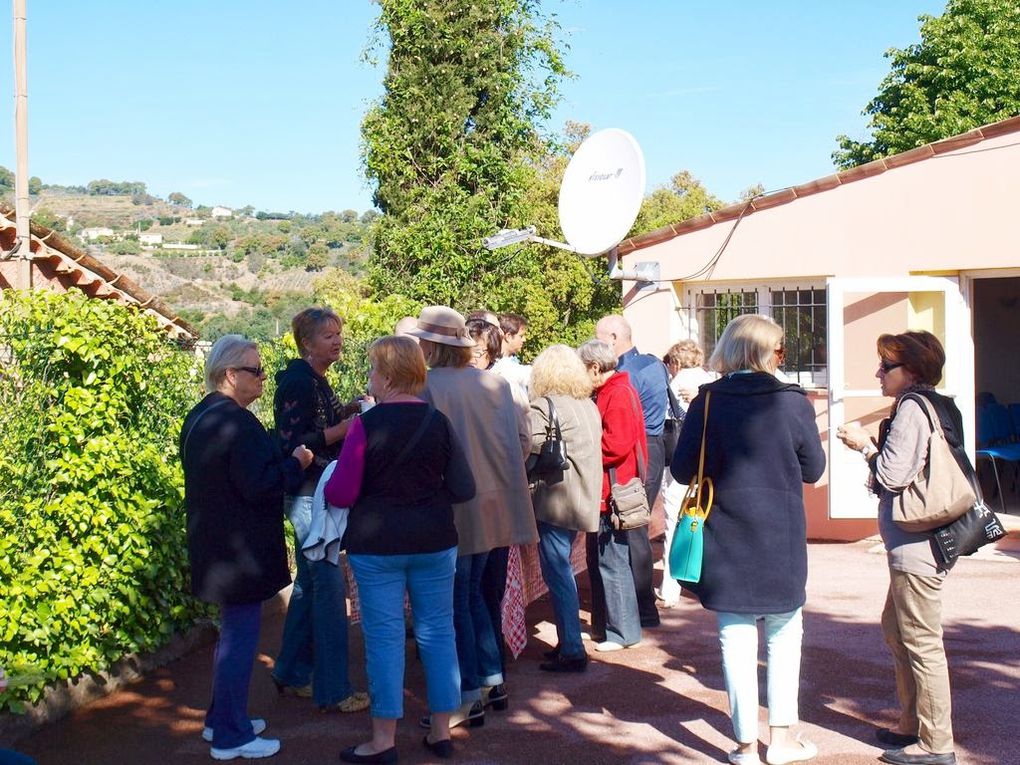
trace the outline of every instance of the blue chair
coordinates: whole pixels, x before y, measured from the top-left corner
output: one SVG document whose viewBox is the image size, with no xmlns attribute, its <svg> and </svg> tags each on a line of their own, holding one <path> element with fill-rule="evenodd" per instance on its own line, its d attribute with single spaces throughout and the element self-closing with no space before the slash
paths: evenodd
<svg viewBox="0 0 1020 765">
<path fill-rule="evenodd" d="M 1015 467 L 1020 465 L 1020 444 L 1014 441 L 1015 431 L 1010 411 L 1002 404 L 989 403 L 980 407 L 977 412 L 976 435 L 977 447 L 975 456 L 979 459 L 983 457 L 991 461 L 1003 512 L 1006 512 L 1005 498 L 1002 490 L 998 466 L 998 461 L 1013 463 Z M 1013 484 L 1015 490 L 1017 483 L 1017 475 L 1015 472 Z"/>
</svg>

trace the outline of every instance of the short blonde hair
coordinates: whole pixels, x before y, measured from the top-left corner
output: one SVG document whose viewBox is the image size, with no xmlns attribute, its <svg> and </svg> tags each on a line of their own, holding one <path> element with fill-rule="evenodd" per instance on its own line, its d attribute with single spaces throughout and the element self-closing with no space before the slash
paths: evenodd
<svg viewBox="0 0 1020 765">
<path fill-rule="evenodd" d="M 704 363 L 704 352 L 697 342 L 690 339 L 686 339 L 678 342 L 671 346 L 662 360 L 668 365 L 674 363 L 681 369 L 699 367 Z"/>
<path fill-rule="evenodd" d="M 442 368 L 446 367 L 457 368 L 465 367 L 472 361 L 473 346 L 459 346 L 449 345 L 421 338 L 420 344 L 429 368 Z"/>
<path fill-rule="evenodd" d="M 251 350 L 258 350 L 257 344 L 238 334 L 228 334 L 219 338 L 213 345 L 206 358 L 204 367 L 205 389 L 207 393 L 218 390 L 225 377 L 227 370 L 243 365 L 245 355 Z"/>
<path fill-rule="evenodd" d="M 415 396 L 425 388 L 426 374 L 425 362 L 420 346 L 411 337 L 390 335 L 383 337 L 372 343 L 368 350 L 368 357 L 371 365 L 382 375 L 389 379 L 390 387 L 393 391 Z"/>
<path fill-rule="evenodd" d="M 777 345 L 782 347 L 783 329 L 770 317 L 758 314 L 745 314 L 735 318 L 727 325 L 714 350 L 710 360 L 710 366 L 721 374 L 725 374 L 740 370 L 749 370 L 771 373 L 776 369 L 775 354 Z"/>
<path fill-rule="evenodd" d="M 573 349 L 566 345 L 558 344 L 544 349 L 533 362 L 529 387 L 533 398 L 554 395 L 563 395 L 578 399 L 588 398 L 592 392 L 592 381 L 581 359 Z"/>
<path fill-rule="evenodd" d="M 303 357 L 307 350 L 306 343 L 312 339 L 327 322 L 335 322 L 340 333 L 343 328 L 343 319 L 330 308 L 310 307 L 296 314 L 292 320 L 292 334 L 299 352 Z"/>
</svg>

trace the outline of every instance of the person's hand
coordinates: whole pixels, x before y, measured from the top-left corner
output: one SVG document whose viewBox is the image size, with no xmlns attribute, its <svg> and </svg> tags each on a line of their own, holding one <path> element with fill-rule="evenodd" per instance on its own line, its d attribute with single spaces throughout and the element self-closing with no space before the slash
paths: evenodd
<svg viewBox="0 0 1020 765">
<path fill-rule="evenodd" d="M 700 389 L 696 388 L 681 388 L 679 392 L 681 399 L 686 402 L 689 402 L 698 395 Z"/>
<path fill-rule="evenodd" d="M 873 444 L 870 434 L 861 426 L 855 422 L 851 422 L 837 428 L 837 436 L 847 447 L 859 451 Z"/>
<path fill-rule="evenodd" d="M 311 463 L 314 457 L 313 452 L 303 445 L 296 446 L 291 455 L 298 460 L 301 465 L 302 469 L 307 468 Z"/>
</svg>

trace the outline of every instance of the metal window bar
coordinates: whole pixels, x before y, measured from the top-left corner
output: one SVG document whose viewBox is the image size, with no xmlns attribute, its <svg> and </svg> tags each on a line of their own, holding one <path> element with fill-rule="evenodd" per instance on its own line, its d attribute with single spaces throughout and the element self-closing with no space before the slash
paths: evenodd
<svg viewBox="0 0 1020 765">
<path fill-rule="evenodd" d="M 826 375 L 826 336 L 826 290 L 812 287 L 797 289 L 770 289 L 771 316 L 784 330 L 786 353 L 783 370 L 804 382 L 823 383 Z"/>
</svg>

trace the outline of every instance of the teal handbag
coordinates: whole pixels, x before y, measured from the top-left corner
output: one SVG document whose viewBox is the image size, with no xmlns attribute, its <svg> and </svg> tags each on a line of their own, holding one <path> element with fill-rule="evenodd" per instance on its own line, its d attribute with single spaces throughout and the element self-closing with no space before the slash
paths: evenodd
<svg viewBox="0 0 1020 765">
<path fill-rule="evenodd" d="M 680 582 L 696 583 L 700 581 L 703 562 L 703 529 L 712 507 L 714 496 L 714 486 L 711 478 L 704 476 L 704 465 L 707 424 L 711 392 L 707 392 L 706 396 L 703 429 L 697 477 L 690 483 L 682 503 L 672 539 L 669 554 L 669 567 L 671 576 Z"/>
</svg>

